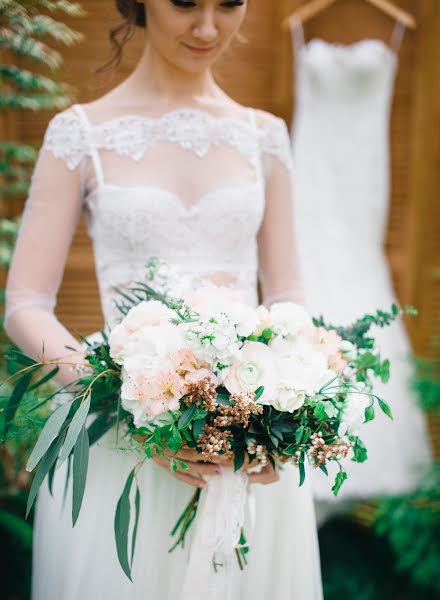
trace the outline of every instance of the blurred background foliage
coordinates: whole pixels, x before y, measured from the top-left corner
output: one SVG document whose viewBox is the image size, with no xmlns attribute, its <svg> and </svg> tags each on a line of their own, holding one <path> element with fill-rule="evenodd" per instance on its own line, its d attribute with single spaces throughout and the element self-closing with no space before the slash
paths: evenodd
<svg viewBox="0 0 440 600">
<path fill-rule="evenodd" d="M 440 581 L 438 574 L 440 555 L 440 467 L 436 464 L 417 490 L 409 496 L 374 500 L 356 505 L 346 515 L 332 518 L 319 531 L 324 587 L 326 600 L 428 600 L 440 598 Z M 0 115 L 6 111 L 62 110 L 72 102 L 75 90 L 57 79 L 57 73 L 62 63 L 62 47 L 80 42 L 81 35 L 62 22 L 63 17 L 78 17 L 85 14 L 79 4 L 65 0 L 0 0 Z M 0 474 L 1 598 L 5 600 L 27 600 L 30 596 L 32 538 L 32 516 L 24 521 L 29 478 L 24 466 L 41 426 L 43 413 L 37 410 L 32 419 L 22 419 L 22 411 L 30 404 L 39 404 L 30 391 L 7 440 L 0 445 Z M 37 152 L 35 147 L 4 139 L 0 144 L 0 201 L 5 208 L 0 219 L 0 270 L 8 268 L 20 224 L 20 217 L 9 217 L 7 208 L 8 198 L 26 197 Z M 409 385 L 423 409 L 431 415 L 440 415 L 440 361 L 414 357 L 414 375 Z M 5 382 L 19 367 L 7 358 L 11 343 L 6 337 L 0 321 L 0 381 Z M 3 431 L 3 410 L 12 386 L 4 383 L 0 389 L 0 431 Z M 4 300 L 4 290 L 0 288 L 0 306 Z M 26 437 L 15 435 L 24 428 Z"/>
</svg>

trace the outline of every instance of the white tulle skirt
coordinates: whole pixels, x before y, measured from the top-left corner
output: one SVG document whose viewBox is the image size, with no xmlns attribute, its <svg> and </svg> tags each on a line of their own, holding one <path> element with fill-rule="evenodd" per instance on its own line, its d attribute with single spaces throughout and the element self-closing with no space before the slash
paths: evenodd
<svg viewBox="0 0 440 600">
<path fill-rule="evenodd" d="M 132 584 L 124 575 L 117 559 L 113 528 L 115 508 L 126 479 L 137 459 L 131 454 L 112 449 L 107 436 L 103 443 L 91 447 L 85 497 L 79 518 L 74 529 L 71 524 L 71 488 L 69 484 L 64 510 L 62 506 L 66 472 L 66 462 L 55 474 L 52 498 L 45 482 L 37 499 L 34 542 L 32 600 L 179 600 L 193 537 L 190 530 L 187 547 L 168 552 L 172 542 L 170 531 L 196 488 L 179 481 L 153 462 L 147 461 L 139 472 L 141 506 Z M 301 489 L 298 485 L 298 469 L 291 464 L 283 468 L 278 482 L 268 485 L 252 484 L 256 510 L 255 527 L 250 542 L 247 567 L 241 572 L 234 560 L 230 576 L 231 600 L 322 600 L 322 592 L 319 553 L 314 508 L 308 479 Z M 197 594 L 193 600 L 202 600 Z"/>
</svg>

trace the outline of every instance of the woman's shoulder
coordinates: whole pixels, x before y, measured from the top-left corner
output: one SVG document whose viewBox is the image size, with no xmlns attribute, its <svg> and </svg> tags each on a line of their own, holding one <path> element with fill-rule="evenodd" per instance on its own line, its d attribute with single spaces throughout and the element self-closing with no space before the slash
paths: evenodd
<svg viewBox="0 0 440 600">
<path fill-rule="evenodd" d="M 55 157 L 63 160 L 71 170 L 75 169 L 87 152 L 87 129 L 77 109 L 73 105 L 57 113 L 50 119 L 46 128 L 42 144 L 42 150 L 50 151 Z"/>
</svg>

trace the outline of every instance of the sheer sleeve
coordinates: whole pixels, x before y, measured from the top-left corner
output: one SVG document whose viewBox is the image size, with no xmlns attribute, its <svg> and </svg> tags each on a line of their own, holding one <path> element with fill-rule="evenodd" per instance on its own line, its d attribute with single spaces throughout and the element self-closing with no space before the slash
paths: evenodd
<svg viewBox="0 0 440 600">
<path fill-rule="evenodd" d="M 262 289 L 263 303 L 268 306 L 277 301 L 291 301 L 304 304 L 304 293 L 298 258 L 295 236 L 292 188 L 292 159 L 289 135 L 284 120 L 270 115 L 270 119 L 263 129 L 261 139 L 263 163 L 266 185 L 266 195 L 265 211 L 258 239 L 259 263 L 259 277 Z"/>
<path fill-rule="evenodd" d="M 27 354 L 36 360 L 47 360 L 58 359 L 74 363 L 85 362 L 80 343 L 75 339 L 55 316 L 54 311 L 68 253 L 82 210 L 82 175 L 81 126 L 75 114 L 71 109 L 55 116 L 49 123 L 35 166 L 19 232 L 7 278 L 5 305 L 5 330 L 11 340 Z M 58 384 L 67 385 L 80 376 L 71 366 L 63 365 L 55 378 Z M 44 368 L 47 372 L 53 369 L 51 365 Z M 74 347 L 76 351 L 68 350 L 66 346 Z"/>
</svg>

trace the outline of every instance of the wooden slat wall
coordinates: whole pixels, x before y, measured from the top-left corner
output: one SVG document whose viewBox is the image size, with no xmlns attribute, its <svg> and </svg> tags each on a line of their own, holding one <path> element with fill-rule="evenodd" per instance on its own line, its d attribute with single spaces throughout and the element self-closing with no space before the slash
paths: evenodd
<svg viewBox="0 0 440 600">
<path fill-rule="evenodd" d="M 399 5 L 413 13 L 418 21 L 417 32 L 407 31 L 399 55 L 400 62 L 396 84 L 391 125 L 392 189 L 387 250 L 399 299 L 416 305 L 422 315 L 416 320 L 408 321 L 414 346 L 418 353 L 433 355 L 436 351 L 431 347 L 432 329 L 440 330 L 440 216 L 437 195 L 440 173 L 440 100 L 439 77 L 440 2 L 436 0 L 399 0 Z M 290 36 L 280 31 L 281 18 L 306 0 L 251 0 L 249 15 L 244 33 L 249 42 L 233 49 L 218 68 L 220 82 L 229 94 L 242 103 L 266 109 L 284 117 L 290 126 L 294 106 L 293 71 Z M 94 69 L 105 62 L 109 48 L 106 33 L 119 18 L 112 8 L 113 3 L 100 0 L 86 0 L 81 3 L 90 12 L 87 18 L 70 23 L 85 33 L 85 43 L 65 52 L 66 62 L 63 77 L 79 88 L 78 101 L 87 101 L 103 94 L 128 74 L 142 46 L 142 33 L 138 34 L 126 50 L 123 63 L 116 73 L 98 77 L 93 74 Z M 73 330 L 86 334 L 102 325 L 89 241 L 82 223 L 74 241 L 59 299 L 58 315 Z M 392 20 L 363 0 L 339 0 L 335 5 L 307 23 L 305 28 L 306 38 L 319 37 L 338 43 L 351 43 L 366 37 L 389 40 L 393 25 Z M 28 113 L 20 118 L 20 137 L 27 141 L 40 141 L 48 115 Z"/>
</svg>

